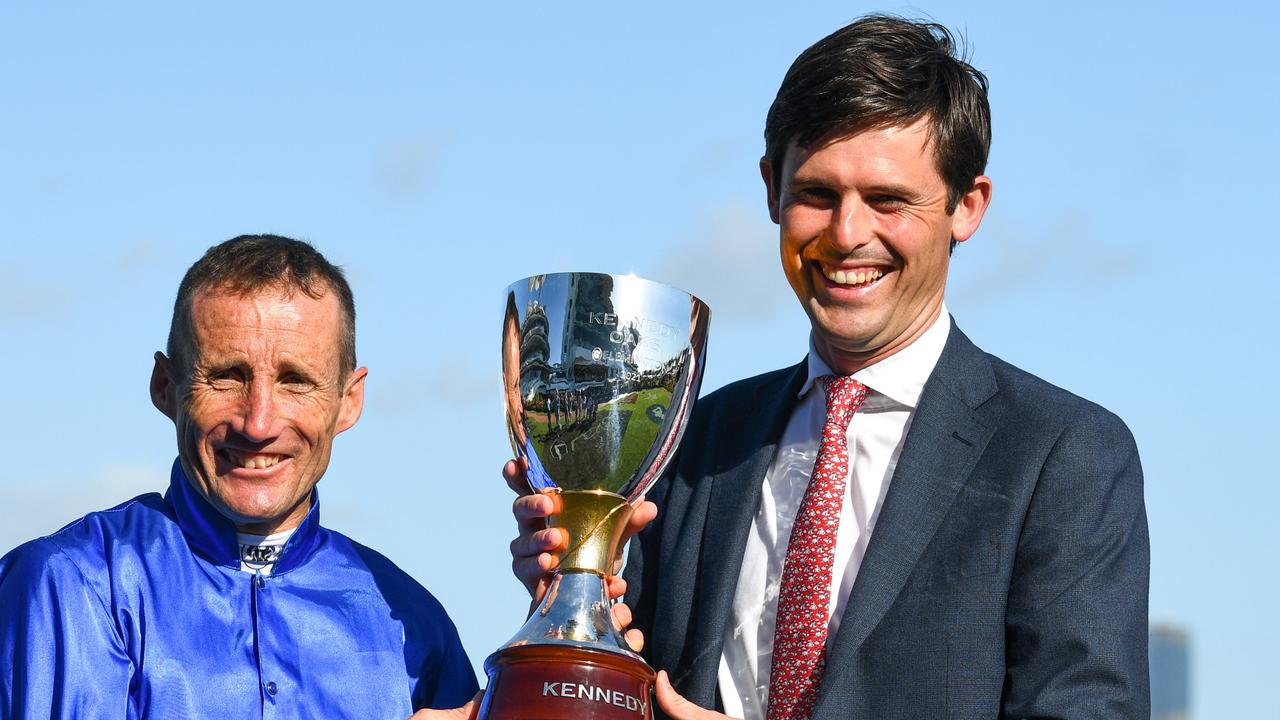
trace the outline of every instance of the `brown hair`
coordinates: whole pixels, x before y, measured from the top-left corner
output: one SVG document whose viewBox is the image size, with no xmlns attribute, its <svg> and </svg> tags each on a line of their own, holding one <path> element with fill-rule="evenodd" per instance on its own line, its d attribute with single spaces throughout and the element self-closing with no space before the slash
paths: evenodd
<svg viewBox="0 0 1280 720">
<path fill-rule="evenodd" d="M 765 157 L 772 169 L 775 187 L 780 184 L 784 155 L 791 142 L 803 148 L 870 129 L 906 125 L 928 116 L 938 170 L 948 186 L 948 214 L 971 187 L 974 178 L 984 173 L 991 137 L 987 78 L 957 55 L 955 40 L 943 25 L 884 15 L 869 15 L 841 28 L 804 51 L 789 68 L 765 121 Z"/>
<path fill-rule="evenodd" d="M 356 367 L 355 344 L 355 312 L 353 295 L 341 269 L 332 264 L 308 243 L 278 235 L 261 234 L 238 236 L 210 248 L 185 274 L 178 289 L 167 344 L 167 353 L 181 368 L 188 369 L 186 353 L 193 339 L 191 313 L 193 296 L 206 288 L 225 289 L 235 293 L 246 294 L 268 288 L 302 292 L 312 298 L 322 297 L 327 290 L 336 293 L 342 316 L 340 335 L 340 364 L 343 377 Z"/>
</svg>

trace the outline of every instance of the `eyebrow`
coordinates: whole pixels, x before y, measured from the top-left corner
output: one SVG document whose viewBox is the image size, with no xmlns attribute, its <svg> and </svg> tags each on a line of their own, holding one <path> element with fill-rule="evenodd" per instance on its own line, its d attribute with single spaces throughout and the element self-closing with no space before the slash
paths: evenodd
<svg viewBox="0 0 1280 720">
<path fill-rule="evenodd" d="M 859 193 L 865 195 L 893 195 L 902 197 L 913 202 L 920 202 L 924 196 L 921 192 L 908 185 L 890 182 L 878 181 L 868 186 L 856 188 Z M 790 180 L 789 187 L 817 187 L 832 188 L 832 183 L 817 177 L 796 174 Z"/>
<path fill-rule="evenodd" d="M 294 374 L 299 376 L 308 382 L 316 384 L 322 383 L 325 379 L 322 372 L 317 372 L 313 369 L 291 360 L 285 359 L 277 369 L 277 375 Z"/>
<path fill-rule="evenodd" d="M 866 193 L 871 194 L 884 194 L 901 196 L 910 199 L 917 199 L 921 194 L 915 189 L 905 185 L 901 185 L 893 183 L 878 183 L 866 188 Z"/>
<path fill-rule="evenodd" d="M 831 184 L 825 180 L 815 176 L 814 177 L 797 174 L 789 178 L 787 182 L 789 186 L 803 185 L 810 186 L 828 186 Z"/>
<path fill-rule="evenodd" d="M 192 368 L 204 371 L 209 373 L 244 368 L 248 368 L 247 364 L 238 359 L 229 359 L 222 358 L 214 360 L 205 360 L 199 359 L 192 363 Z"/>
</svg>

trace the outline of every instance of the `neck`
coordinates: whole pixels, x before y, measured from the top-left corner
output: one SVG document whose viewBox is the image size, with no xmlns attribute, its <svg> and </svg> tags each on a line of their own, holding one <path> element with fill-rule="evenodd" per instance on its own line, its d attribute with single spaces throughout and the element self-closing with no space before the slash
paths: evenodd
<svg viewBox="0 0 1280 720">
<path fill-rule="evenodd" d="M 310 494 L 304 500 L 284 517 L 275 519 L 243 523 L 235 523 L 236 530 L 241 533 L 264 536 L 295 529 L 305 518 L 310 508 L 311 503 Z"/>
</svg>

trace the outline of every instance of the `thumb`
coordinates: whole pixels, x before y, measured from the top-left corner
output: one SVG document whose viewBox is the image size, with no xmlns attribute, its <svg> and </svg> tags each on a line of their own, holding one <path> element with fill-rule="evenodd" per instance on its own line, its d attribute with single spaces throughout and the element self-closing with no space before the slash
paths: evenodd
<svg viewBox="0 0 1280 720">
<path fill-rule="evenodd" d="M 655 693 L 659 706 L 674 720 L 712 720 L 718 718 L 726 718 L 725 715 L 702 708 L 680 695 L 673 687 L 665 670 L 658 672 L 655 685 Z"/>
<path fill-rule="evenodd" d="M 474 717 L 477 709 L 477 704 L 482 696 L 483 690 L 475 696 L 462 707 L 444 710 L 430 709 L 423 709 L 413 714 L 408 720 L 468 720 Z"/>
</svg>

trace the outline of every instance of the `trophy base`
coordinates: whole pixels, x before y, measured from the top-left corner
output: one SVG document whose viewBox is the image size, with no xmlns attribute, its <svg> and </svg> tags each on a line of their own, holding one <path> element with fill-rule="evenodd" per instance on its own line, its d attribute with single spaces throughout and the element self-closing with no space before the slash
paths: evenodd
<svg viewBox="0 0 1280 720">
<path fill-rule="evenodd" d="M 567 645 L 526 645 L 504 648 L 494 653 L 484 662 L 489 681 L 476 720 L 652 720 L 652 692 L 656 673 L 642 661 L 617 654 Z"/>
</svg>

